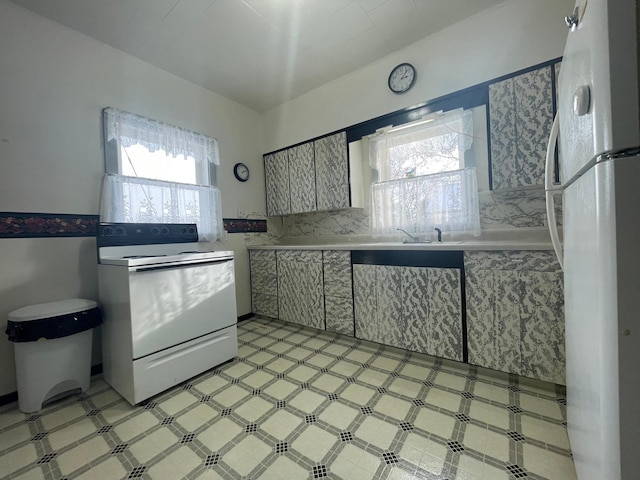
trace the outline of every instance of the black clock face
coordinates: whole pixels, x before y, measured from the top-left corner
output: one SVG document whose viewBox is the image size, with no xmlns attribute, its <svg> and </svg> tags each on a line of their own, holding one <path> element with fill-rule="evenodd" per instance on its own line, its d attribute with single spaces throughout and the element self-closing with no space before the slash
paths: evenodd
<svg viewBox="0 0 640 480">
<path fill-rule="evenodd" d="M 245 164 L 241 163 L 237 163 L 234 167 L 234 176 L 240 181 L 244 182 L 248 180 L 249 176 L 249 170 L 247 166 Z"/>
<path fill-rule="evenodd" d="M 395 67 L 389 75 L 388 84 L 389 88 L 395 93 L 404 93 L 411 89 L 415 82 L 416 78 L 416 73 L 415 69 L 411 64 L 403 63 Z"/>
</svg>

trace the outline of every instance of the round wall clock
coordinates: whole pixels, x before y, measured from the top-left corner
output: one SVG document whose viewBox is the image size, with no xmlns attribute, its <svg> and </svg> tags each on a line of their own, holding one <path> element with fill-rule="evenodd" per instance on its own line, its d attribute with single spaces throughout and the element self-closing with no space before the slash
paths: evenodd
<svg viewBox="0 0 640 480">
<path fill-rule="evenodd" d="M 416 70 L 410 63 L 402 63 L 393 68 L 388 79 L 388 85 L 391 91 L 397 94 L 407 93 L 413 86 L 416 79 Z"/>
<path fill-rule="evenodd" d="M 245 164 L 241 163 L 236 163 L 234 166 L 234 175 L 236 179 L 242 182 L 246 182 L 248 179 L 250 174 L 249 169 Z"/>
</svg>

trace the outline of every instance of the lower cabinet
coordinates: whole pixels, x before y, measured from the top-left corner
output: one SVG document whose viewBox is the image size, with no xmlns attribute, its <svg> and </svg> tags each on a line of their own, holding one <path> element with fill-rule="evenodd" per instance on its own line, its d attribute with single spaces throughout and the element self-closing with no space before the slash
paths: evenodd
<svg viewBox="0 0 640 480">
<path fill-rule="evenodd" d="M 460 270 L 451 268 L 414 267 L 358 264 L 353 266 L 353 280 L 355 323 L 355 334 L 359 338 L 463 362 L 461 282 Z"/>
<path fill-rule="evenodd" d="M 468 354 L 470 363 L 502 371 L 561 384 L 565 384 L 564 311 L 563 274 L 552 252 L 515 251 L 511 252 L 465 252 Z"/>
<path fill-rule="evenodd" d="M 337 333 L 354 336 L 354 322 L 351 256 L 351 251 L 323 251 L 324 293 L 325 317 L 326 330 Z"/>
<path fill-rule="evenodd" d="M 565 385 L 564 312 L 563 274 L 552 251 L 465 251 L 463 263 L 462 252 L 414 253 L 301 250 L 252 250 L 250 252 L 253 312 L 282 320 L 423 353 Z M 377 264 L 373 257 L 398 259 L 398 264 Z"/>
<path fill-rule="evenodd" d="M 292 250 L 278 250 L 277 255 L 277 277 L 279 318 L 284 321 L 321 329 L 325 328 L 322 251 Z"/>
<path fill-rule="evenodd" d="M 276 250 L 249 250 L 250 264 L 251 286 L 252 312 L 258 314 L 278 318 L 277 277 L 276 254 Z"/>
</svg>

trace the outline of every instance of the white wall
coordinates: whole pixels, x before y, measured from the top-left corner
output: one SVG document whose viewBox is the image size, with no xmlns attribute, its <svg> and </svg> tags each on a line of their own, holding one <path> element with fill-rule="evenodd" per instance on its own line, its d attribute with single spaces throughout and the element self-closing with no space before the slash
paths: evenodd
<svg viewBox="0 0 640 480">
<path fill-rule="evenodd" d="M 563 19 L 573 8 L 574 0 L 513 0 L 465 20 L 413 45 L 269 111 L 265 115 L 265 153 L 407 107 L 561 56 L 568 31 Z M 414 88 L 405 95 L 394 95 L 387 87 L 388 74 L 395 64 L 410 62 L 417 68 L 418 77 Z"/>
<path fill-rule="evenodd" d="M 222 193 L 224 218 L 237 218 L 239 205 L 246 211 L 264 212 L 264 184 L 262 171 L 261 118 L 257 113 L 84 36 L 13 5 L 0 0 L 0 163 L 0 211 L 87 214 L 98 214 L 100 184 L 104 169 L 101 128 L 101 109 L 109 105 L 161 120 L 216 137 L 219 141 L 222 165 L 217 179 Z M 75 297 L 98 299 L 95 240 L 87 238 L 0 239 L 0 330 L 4 332 L 8 312 L 25 305 Z M 238 287 L 238 315 L 250 312 L 248 261 L 244 234 L 229 234 L 225 240 L 225 247 L 235 250 Z M 12 345 L 4 336 L 0 341 L 0 395 L 16 391 Z M 242 185 L 233 178 L 232 166 L 241 160 L 252 169 L 252 178 Z M 100 361 L 100 351 L 95 351 L 94 364 Z"/>
</svg>

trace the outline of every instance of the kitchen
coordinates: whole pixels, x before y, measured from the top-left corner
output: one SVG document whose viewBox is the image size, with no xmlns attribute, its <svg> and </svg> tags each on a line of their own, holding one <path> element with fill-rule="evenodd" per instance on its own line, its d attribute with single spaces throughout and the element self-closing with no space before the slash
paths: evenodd
<svg viewBox="0 0 640 480">
<path fill-rule="evenodd" d="M 134 112 L 168 120 L 177 125 L 209 134 L 219 140 L 221 161 L 218 177 L 223 200 L 223 218 L 265 219 L 265 203 L 262 154 L 499 77 L 562 56 L 567 30 L 561 19 L 572 10 L 573 2 L 542 2 L 510 1 L 461 21 L 409 47 L 284 104 L 259 112 L 206 90 L 2 0 L 1 28 L 3 69 L 2 112 L 11 112 L 0 120 L 2 171 L 0 205 L 1 212 L 33 212 L 95 215 L 99 209 L 99 192 L 104 169 L 99 111 L 108 105 L 121 105 Z M 4 238 L 0 240 L 2 267 L 0 317 L 6 318 L 8 312 L 34 301 L 34 292 L 39 292 L 38 302 L 73 297 L 98 298 L 94 240 L 84 237 L 56 238 Z M 223 240 L 224 247 L 235 252 L 238 317 L 251 313 L 248 245 L 271 243 L 289 229 L 291 219 L 267 218 L 268 233 L 228 233 Z M 417 86 L 403 96 L 388 94 L 386 80 L 391 67 L 408 60 L 419 68 Z M 0 396 L 16 392 L 12 350 L 7 341 L 0 347 L 3 367 L 0 371 Z M 335 217 L 316 213 L 310 229 L 298 229 L 319 236 L 335 234 Z M 249 165 L 251 178 L 241 185 L 234 180 L 232 169 L 237 160 Z M 537 228 L 544 225 L 523 221 L 520 228 Z M 100 363 L 99 343 L 94 349 L 94 364 Z M 545 206 L 536 205 L 533 213 L 540 215 Z"/>
</svg>

